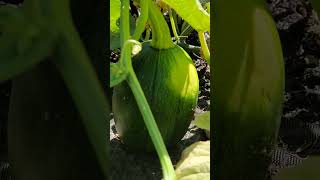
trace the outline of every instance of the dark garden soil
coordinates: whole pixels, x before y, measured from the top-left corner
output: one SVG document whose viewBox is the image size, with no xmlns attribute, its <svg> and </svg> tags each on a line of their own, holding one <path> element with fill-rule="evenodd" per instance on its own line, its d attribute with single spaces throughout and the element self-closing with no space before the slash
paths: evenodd
<svg viewBox="0 0 320 180">
<path fill-rule="evenodd" d="M 309 155 L 314 154 L 320 154 L 320 46 L 320 27 L 317 15 L 313 12 L 310 4 L 304 0 L 267 0 L 270 10 L 276 21 L 282 43 L 284 53 L 286 69 L 286 84 L 285 101 L 279 138 L 279 144 L 273 156 L 273 162 L 270 168 L 271 174 L 275 173 L 283 168 L 296 165 Z M 111 163 L 111 179 L 118 180 L 144 180 L 161 179 L 162 175 L 159 161 L 156 155 L 140 154 L 134 154 L 127 152 L 117 136 L 113 120 L 110 120 Z M 198 105 L 196 112 L 197 114 L 210 109 L 210 74 L 209 69 L 204 60 L 198 57 L 200 55 L 190 54 L 197 68 L 200 81 L 200 91 Z M 10 89 L 10 82 L 0 84 L 0 172 L 1 170 L 1 160 L 3 160 L 6 152 L 5 130 L 8 108 Z M 171 157 L 174 164 L 179 160 L 181 152 L 184 148 L 196 141 L 201 140 L 206 140 L 204 132 L 196 127 L 190 127 L 183 140 L 178 144 L 176 148 L 170 150 Z M 190 36 L 187 42 L 194 45 L 198 45 L 196 34 Z M 117 53 L 112 53 L 110 59 L 117 59 Z"/>
<path fill-rule="evenodd" d="M 300 0 L 269 0 L 268 3 L 277 25 L 281 40 L 285 59 L 286 76 L 285 93 L 285 101 L 279 137 L 279 144 L 274 154 L 272 170 L 275 174 L 279 168 L 290 167 L 299 164 L 308 155 L 320 153 L 320 59 L 320 31 L 319 20 L 308 1 Z"/>
</svg>

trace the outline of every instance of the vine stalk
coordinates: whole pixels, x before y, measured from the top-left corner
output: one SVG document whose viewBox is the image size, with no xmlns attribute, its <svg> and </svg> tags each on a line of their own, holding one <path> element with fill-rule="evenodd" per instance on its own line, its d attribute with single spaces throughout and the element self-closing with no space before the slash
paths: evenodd
<svg viewBox="0 0 320 180">
<path fill-rule="evenodd" d="M 156 123 L 156 122 L 146 98 L 138 80 L 132 66 L 131 59 L 131 51 L 133 44 L 139 44 L 138 42 L 133 40 L 129 40 L 130 27 L 129 26 L 129 0 L 122 0 L 121 19 L 121 25 L 122 51 L 125 51 L 121 57 L 120 60 L 126 67 L 128 70 L 128 75 L 126 80 L 132 91 L 135 98 L 140 111 L 143 117 L 143 119 L 148 131 L 159 157 L 163 172 L 164 180 L 171 180 L 175 179 L 175 172 L 169 155 L 166 149 L 166 147 Z M 155 45 L 163 45 L 162 43 L 168 41 L 168 38 L 163 41 L 159 39 Z M 169 39 L 173 45 L 169 34 Z M 149 12 L 153 10 L 154 9 L 149 9 Z M 152 2 L 151 0 L 150 1 L 149 7 Z"/>
</svg>

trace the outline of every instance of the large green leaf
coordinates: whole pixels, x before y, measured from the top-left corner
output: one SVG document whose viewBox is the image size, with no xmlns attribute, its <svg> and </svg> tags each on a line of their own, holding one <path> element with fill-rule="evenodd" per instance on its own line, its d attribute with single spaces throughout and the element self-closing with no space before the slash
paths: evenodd
<svg viewBox="0 0 320 180">
<path fill-rule="evenodd" d="M 120 0 L 111 0 L 110 3 L 110 49 L 115 49 L 120 47 L 120 8 L 121 4 Z"/>
<path fill-rule="evenodd" d="M 181 158 L 176 167 L 176 170 L 177 180 L 209 180 L 210 178 L 210 141 L 200 141 L 191 145 L 185 149 L 182 153 L 182 154 Z"/>
<path fill-rule="evenodd" d="M 110 50 L 121 48 L 120 41 L 120 20 L 121 4 L 120 0 L 111 0 L 110 3 Z M 135 30 L 135 19 L 130 13 L 130 32 L 132 35 Z"/>
<path fill-rule="evenodd" d="M 111 68 L 110 75 L 110 87 L 113 87 L 118 84 L 125 80 L 127 76 L 128 72 L 125 68 L 124 68 L 118 63 L 114 63 L 116 64 L 110 64 L 110 70 Z"/>
<path fill-rule="evenodd" d="M 56 36 L 56 33 L 49 28 L 42 26 L 23 24 L 16 24 L 15 27 L 19 27 L 16 30 L 8 32 L 4 32 L 0 37 L 0 82 L 5 81 L 25 72 L 38 64 L 42 61 L 49 56 L 52 50 Z"/>
<path fill-rule="evenodd" d="M 210 29 L 210 16 L 203 8 L 201 4 L 198 0 L 163 0 L 163 1 L 176 11 L 183 19 L 189 23 L 192 27 L 198 31 L 209 31 Z"/>
</svg>

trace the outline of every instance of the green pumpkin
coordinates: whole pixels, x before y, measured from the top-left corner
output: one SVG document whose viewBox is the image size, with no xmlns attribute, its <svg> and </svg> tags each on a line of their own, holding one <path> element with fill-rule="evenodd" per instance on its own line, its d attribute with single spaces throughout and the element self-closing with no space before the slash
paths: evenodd
<svg viewBox="0 0 320 180">
<path fill-rule="evenodd" d="M 151 47 L 149 43 L 145 43 L 140 53 L 133 58 L 133 67 L 152 111 L 160 131 L 165 143 L 169 147 L 176 144 L 185 134 L 194 115 L 194 111 L 196 107 L 198 97 L 199 83 L 197 72 L 190 57 L 181 47 L 174 45 L 173 48 L 163 49 L 158 49 Z M 152 151 L 154 148 L 141 114 L 131 90 L 126 82 L 124 82 L 114 88 L 112 104 L 116 128 L 124 144 L 131 150 L 143 150 Z"/>
<path fill-rule="evenodd" d="M 222 180 L 263 180 L 267 179 L 269 168 L 272 158 L 272 152 L 275 146 L 277 140 L 280 124 L 285 84 L 285 69 L 280 39 L 273 19 L 268 11 L 264 1 L 248 0 L 241 1 L 233 0 L 217 1 L 214 7 L 215 9 L 213 37 L 215 37 L 213 44 L 215 51 L 213 58 L 213 106 L 212 111 L 214 141 L 213 161 L 215 162 L 213 179 Z"/>
</svg>

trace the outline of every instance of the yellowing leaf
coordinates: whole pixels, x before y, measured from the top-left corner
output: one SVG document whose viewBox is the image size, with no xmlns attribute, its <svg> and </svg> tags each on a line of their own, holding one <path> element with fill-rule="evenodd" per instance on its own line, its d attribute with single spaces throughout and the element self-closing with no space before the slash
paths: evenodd
<svg viewBox="0 0 320 180">
<path fill-rule="evenodd" d="M 201 4 L 198 0 L 163 0 L 163 1 L 176 11 L 183 19 L 189 23 L 192 27 L 198 31 L 210 31 L 210 16 L 203 8 Z"/>
<path fill-rule="evenodd" d="M 177 180 L 205 180 L 210 179 L 210 141 L 200 141 L 191 145 L 185 149 L 182 153 L 182 154 L 181 158 L 176 167 L 176 172 Z"/>
</svg>

